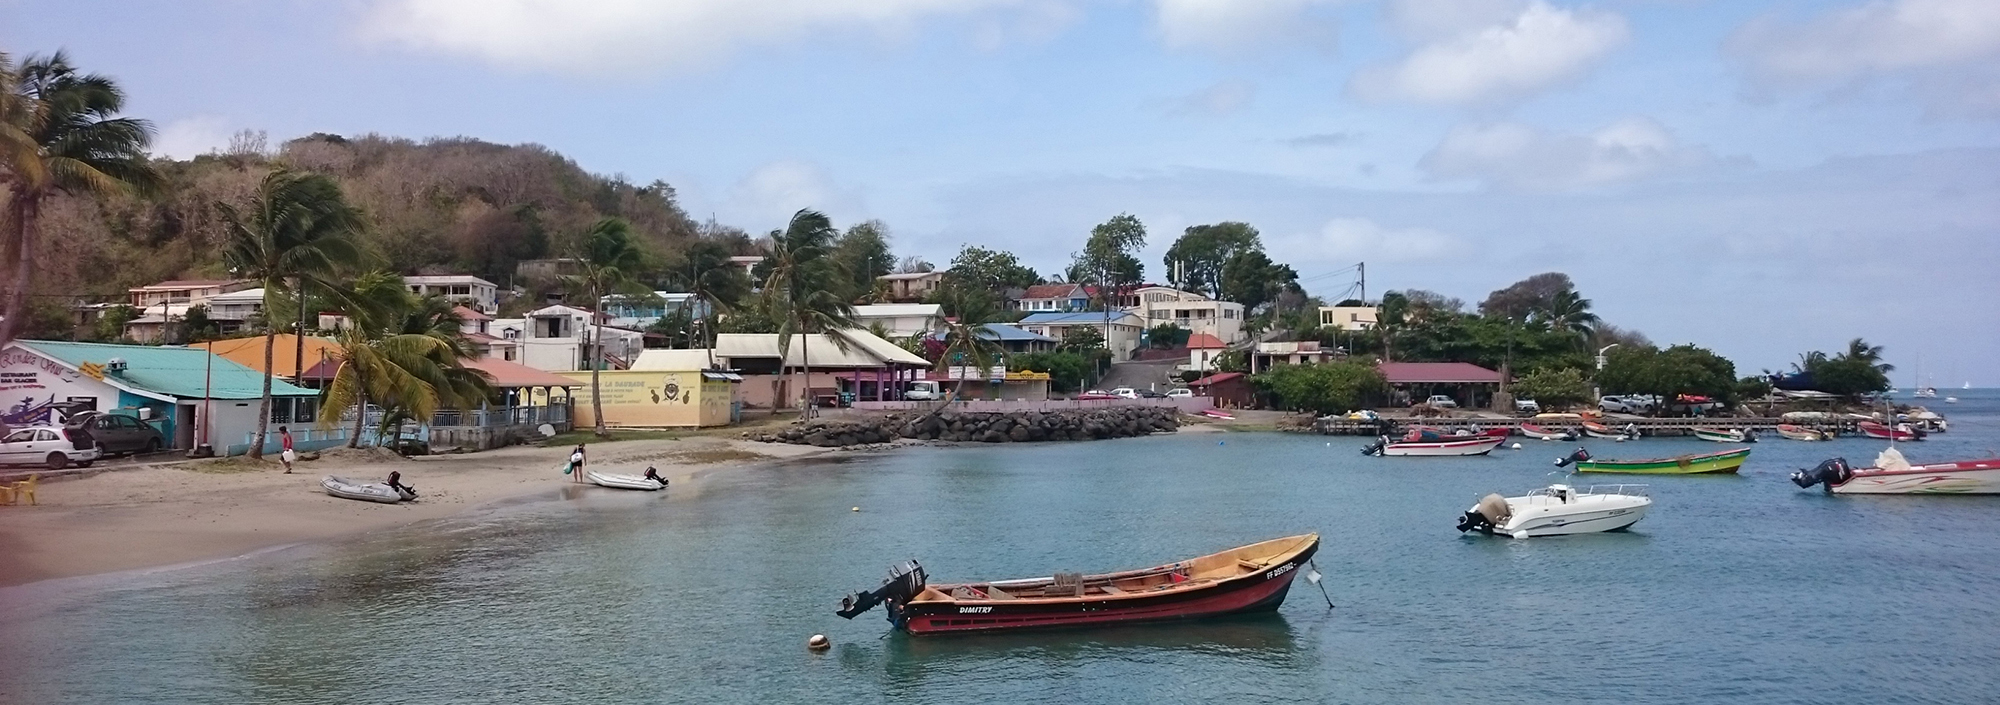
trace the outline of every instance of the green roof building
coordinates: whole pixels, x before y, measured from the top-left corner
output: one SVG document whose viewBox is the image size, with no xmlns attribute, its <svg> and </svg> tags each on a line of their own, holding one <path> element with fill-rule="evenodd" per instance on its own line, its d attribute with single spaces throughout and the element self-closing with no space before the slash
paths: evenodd
<svg viewBox="0 0 2000 705">
<path fill-rule="evenodd" d="M 264 374 L 198 348 L 25 340 L 11 342 L 0 354 L 0 422 L 12 427 L 60 422 L 65 414 L 82 409 L 128 414 L 158 428 L 171 448 L 186 449 L 211 444 L 218 454 L 231 455 L 246 452 L 253 441 L 264 381 Z M 317 420 L 317 392 L 273 378 L 271 428 L 290 424 L 295 438 L 325 433 L 312 430 Z M 275 448 L 275 440 L 267 442 L 267 450 Z"/>
</svg>

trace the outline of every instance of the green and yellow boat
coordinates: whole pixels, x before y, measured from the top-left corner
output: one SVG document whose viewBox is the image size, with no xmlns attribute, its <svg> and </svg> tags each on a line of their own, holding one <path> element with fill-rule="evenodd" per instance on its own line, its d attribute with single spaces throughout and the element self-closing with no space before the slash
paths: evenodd
<svg viewBox="0 0 2000 705">
<path fill-rule="evenodd" d="M 1736 473 L 1747 458 L 1751 449 L 1743 448 L 1712 453 L 1694 454 L 1664 459 L 1618 460 L 1581 459 L 1576 461 L 1577 471 L 1582 472 L 1638 474 L 1707 474 Z"/>
</svg>

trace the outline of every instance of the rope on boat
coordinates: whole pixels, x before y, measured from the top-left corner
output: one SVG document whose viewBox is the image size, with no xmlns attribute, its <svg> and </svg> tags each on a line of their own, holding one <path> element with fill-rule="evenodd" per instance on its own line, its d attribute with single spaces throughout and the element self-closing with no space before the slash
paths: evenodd
<svg viewBox="0 0 2000 705">
<path fill-rule="evenodd" d="M 1316 585 L 1321 591 L 1330 611 L 1336 608 L 1325 588 L 1322 580 L 1318 579 L 1318 576 L 1322 575 L 1317 569 L 1315 561 L 1309 559 L 1309 566 L 1312 571 L 1312 576 L 1310 576 L 1308 581 Z"/>
</svg>

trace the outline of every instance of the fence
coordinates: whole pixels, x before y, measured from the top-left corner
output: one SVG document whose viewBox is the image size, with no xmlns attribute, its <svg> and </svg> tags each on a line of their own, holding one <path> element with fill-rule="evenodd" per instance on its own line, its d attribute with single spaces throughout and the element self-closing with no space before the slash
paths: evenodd
<svg viewBox="0 0 2000 705">
<path fill-rule="evenodd" d="M 1155 398 L 1088 400 L 964 400 L 948 403 L 955 411 L 1001 413 L 1020 411 L 1043 411 L 1093 409 L 1132 406 L 1174 407 L 1185 413 L 1194 413 L 1214 408 L 1214 399 L 1209 397 Z M 933 410 L 949 402 L 902 401 L 868 402 L 856 401 L 851 408 L 870 411 Z"/>
<path fill-rule="evenodd" d="M 435 448 L 457 447 L 481 450 L 508 445 L 526 438 L 539 436 L 539 425 L 550 425 L 559 433 L 572 430 L 568 405 L 550 405 L 471 410 L 446 410 L 435 413 L 428 424 L 405 423 L 385 434 L 380 431 L 383 413 L 380 408 L 369 406 L 362 420 L 359 447 L 390 446 L 401 440 L 420 440 Z M 324 429 L 302 427 L 293 431 L 294 449 L 301 451 L 313 451 L 347 445 L 355 424 L 352 410 L 343 415 L 337 427 Z M 217 449 L 220 454 L 232 456 L 246 454 L 255 443 L 255 433 L 244 434 L 242 442 Z M 264 454 L 276 454 L 282 445 L 274 428 L 269 434 L 264 445 Z"/>
<path fill-rule="evenodd" d="M 429 425 L 434 428 L 480 428 L 506 426 L 536 426 L 547 424 L 557 427 L 559 432 L 567 430 L 571 420 L 567 404 L 546 406 L 522 406 L 493 409 L 462 410 L 441 410 L 434 414 Z"/>
</svg>

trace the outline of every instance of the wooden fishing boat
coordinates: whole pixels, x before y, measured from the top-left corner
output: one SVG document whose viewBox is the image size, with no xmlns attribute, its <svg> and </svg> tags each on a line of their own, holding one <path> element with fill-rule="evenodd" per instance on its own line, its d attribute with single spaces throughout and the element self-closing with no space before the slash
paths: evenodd
<svg viewBox="0 0 2000 705">
<path fill-rule="evenodd" d="M 1833 433 L 1813 428 L 1788 424 L 1780 424 L 1776 427 L 1778 433 L 1784 438 L 1801 441 L 1823 441 L 1832 439 Z"/>
<path fill-rule="evenodd" d="M 1919 465 L 1909 465 L 1893 447 L 1877 458 L 1876 467 L 1854 469 L 1842 458 L 1829 459 L 1811 471 L 1800 469 L 1790 478 L 1803 489 L 1820 483 L 1828 493 L 1843 494 L 2000 494 L 2000 458 Z"/>
<path fill-rule="evenodd" d="M 1319 546 L 1318 534 L 1305 534 L 1266 541 L 1147 569 L 1100 574 L 1060 573 L 1046 577 L 987 582 L 929 584 L 923 567 L 912 561 L 895 569 L 881 587 L 846 597 L 836 615 L 850 619 L 880 604 L 885 606 L 890 624 L 913 635 L 982 632 L 1014 629 L 1112 624 L 1196 618 L 1277 609 L 1286 598 L 1296 571 L 1310 560 Z"/>
<path fill-rule="evenodd" d="M 1492 437 L 1505 438 L 1511 435 L 1513 427 L 1505 426 L 1493 428 L 1448 430 L 1431 426 L 1417 425 L 1409 427 L 1401 440 L 1407 442 L 1455 440 L 1477 437 Z"/>
<path fill-rule="evenodd" d="M 1726 443 L 1733 443 L 1756 442 L 1754 432 L 1743 429 L 1729 429 L 1709 427 L 1698 427 L 1692 430 L 1694 436 L 1703 440 Z"/>
<path fill-rule="evenodd" d="M 1926 434 L 1921 430 L 1905 425 L 1901 425 L 1893 427 L 1871 420 L 1857 422 L 1857 427 L 1865 436 L 1876 439 L 1900 441 L 1915 441 L 1924 440 Z"/>
<path fill-rule="evenodd" d="M 1524 436 L 1545 440 L 1575 440 L 1577 436 L 1574 432 L 1567 429 L 1552 427 L 1547 427 L 1530 423 L 1522 423 L 1519 427 Z"/>
<path fill-rule="evenodd" d="M 1580 448 L 1569 457 L 1557 461 L 1558 467 L 1574 463 L 1578 472 L 1637 474 L 1709 474 L 1736 473 L 1747 458 L 1752 449 L 1746 448 L 1699 454 L 1693 454 L 1661 459 L 1611 460 L 1594 459 L 1584 449 Z"/>
<path fill-rule="evenodd" d="M 1587 436 L 1595 438 L 1618 440 L 1628 440 L 1639 437 L 1639 432 L 1636 426 L 1629 424 L 1624 429 L 1615 429 L 1600 423 L 1585 420 L 1580 423 Z"/>
<path fill-rule="evenodd" d="M 1391 441 L 1386 437 L 1381 438 L 1378 442 L 1363 448 L 1363 454 L 1381 456 L 1467 456 L 1487 454 L 1506 441 L 1506 437 L 1480 435 L 1474 436 L 1453 437 L 1432 441 Z"/>
</svg>

